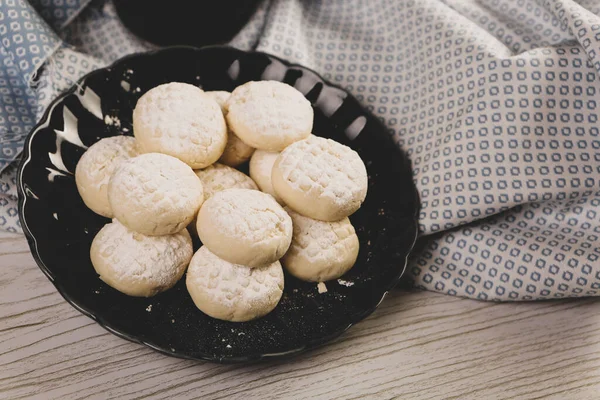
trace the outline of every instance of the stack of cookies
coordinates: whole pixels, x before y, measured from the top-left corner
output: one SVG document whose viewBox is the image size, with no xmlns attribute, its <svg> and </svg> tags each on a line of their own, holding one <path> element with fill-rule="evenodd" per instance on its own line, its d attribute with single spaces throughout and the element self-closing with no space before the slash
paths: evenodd
<svg viewBox="0 0 600 400">
<path fill-rule="evenodd" d="M 261 81 L 243 84 L 231 92 L 206 92 L 192 85 L 174 82 L 154 87 L 140 98 L 133 113 L 134 138 L 121 136 L 102 139 L 87 150 L 77 165 L 75 177 L 80 196 L 91 210 L 113 220 L 99 231 L 92 243 L 90 257 L 96 271 L 108 285 L 130 296 L 152 296 L 173 287 L 187 270 L 186 283 L 189 294 L 198 308 L 211 317 L 232 321 L 246 321 L 261 317 L 274 309 L 282 296 L 284 283 L 283 265 L 291 275 L 306 281 L 321 282 L 340 277 L 354 265 L 358 254 L 359 242 L 348 217 L 362 205 L 367 191 L 367 172 L 357 152 L 337 142 L 312 135 L 313 109 L 303 95 L 291 86 L 276 81 Z M 203 246 L 194 254 L 190 232 L 202 241 Z M 250 177 L 235 168 L 249 161 Z"/>
</svg>

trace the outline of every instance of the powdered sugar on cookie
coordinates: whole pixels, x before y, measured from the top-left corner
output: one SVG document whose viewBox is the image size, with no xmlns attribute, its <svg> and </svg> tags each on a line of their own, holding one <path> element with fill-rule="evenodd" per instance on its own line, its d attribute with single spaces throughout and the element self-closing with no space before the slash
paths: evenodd
<svg viewBox="0 0 600 400">
<path fill-rule="evenodd" d="M 193 254 L 191 239 L 189 233 L 185 230 L 178 234 L 161 236 L 147 236 L 130 230 L 115 219 L 112 223 L 105 225 L 94 239 L 90 251 L 90 256 L 94 267 L 102 280 L 114 288 L 124 293 L 134 296 L 148 297 L 172 287 L 182 276 Z"/>
<path fill-rule="evenodd" d="M 245 143 L 232 131 L 228 129 L 228 136 L 227 143 L 219 161 L 224 164 L 233 167 L 235 167 L 247 161 L 252 155 L 255 149 Z M 221 108 L 223 115 L 227 116 L 227 101 L 230 96 L 230 93 L 226 91 L 208 91 L 204 93 L 213 98 L 218 103 Z"/>
<path fill-rule="evenodd" d="M 262 191 L 273 196 L 279 204 L 283 204 L 283 200 L 276 194 L 273 188 L 271 177 L 273 166 L 280 152 L 269 152 L 262 150 L 256 150 L 250 159 L 249 170 L 250 177 L 254 180 L 260 189 Z"/>
<path fill-rule="evenodd" d="M 273 151 L 280 151 L 292 143 L 306 138 L 311 134 L 313 123 L 313 111 L 310 103 L 298 90 L 284 83 L 275 81 L 252 81 L 238 87 L 233 91 L 227 103 L 227 121 L 231 130 L 247 144 L 258 149 Z"/>
<path fill-rule="evenodd" d="M 122 162 L 138 155 L 138 148 L 134 138 L 126 136 L 115 136 L 102 139 L 90 147 L 83 155 L 76 166 L 75 177 L 77 188 L 86 206 L 96 213 L 109 218 L 113 216 L 113 212 L 108 200 L 107 191 L 109 180 L 115 170 Z"/>
<path fill-rule="evenodd" d="M 266 266 L 255 268 L 250 268 L 225 261 L 209 251 L 207 247 L 203 245 L 193 257 L 187 274 L 186 285 L 195 304 L 203 312 L 215 318 L 232 321 L 248 321 L 262 316 L 270 312 L 278 303 L 283 293 L 284 277 L 281 265 L 278 260 Z"/>
<path fill-rule="evenodd" d="M 200 210 L 197 220 L 197 231 L 202 242 L 214 253 L 224 259 L 233 263 L 256 267 L 272 263 L 282 257 L 290 245 L 292 234 L 292 222 L 290 217 L 272 197 L 259 191 L 244 189 L 228 189 L 217 193 L 207 200 Z"/>
<path fill-rule="evenodd" d="M 258 190 L 256 183 L 249 177 L 243 173 L 231 167 L 218 163 L 216 163 L 204 169 L 195 171 L 196 174 L 202 182 L 206 201 L 217 192 L 228 189 L 235 188 Z"/>
<path fill-rule="evenodd" d="M 138 101 L 133 113 L 134 134 L 138 141 L 143 152 L 158 152 L 170 155 L 179 159 L 195 169 L 203 168 L 215 162 L 222 154 L 227 141 L 227 130 L 225 120 L 217 102 L 205 94 L 201 89 L 189 84 L 173 82 L 155 87 L 143 95 Z"/>
<path fill-rule="evenodd" d="M 132 230 L 148 235 L 162 235 L 176 233 L 185 228 L 192 220 L 204 199 L 202 184 L 191 168 L 176 158 L 155 152 L 138 156 L 122 163 L 110 179 L 108 190 L 108 197 L 115 216 L 119 221 Z"/>
<path fill-rule="evenodd" d="M 293 275 L 301 279 L 315 282 L 326 281 L 340 277 L 354 265 L 359 252 L 359 240 L 351 223 L 348 218 L 333 222 L 325 222 L 303 216 L 286 207 L 286 210 L 292 219 L 293 223 L 293 235 L 292 242 L 288 251 L 281 261 L 285 268 Z"/>
<path fill-rule="evenodd" d="M 368 182 L 367 172 L 363 162 L 355 151 L 333 140 L 312 136 L 305 140 L 294 143 L 284 150 L 277 159 L 274 165 L 272 175 L 272 182 L 276 193 L 294 210 L 309 217 L 325 221 L 337 221 L 354 213 L 360 206 L 366 197 Z"/>
</svg>

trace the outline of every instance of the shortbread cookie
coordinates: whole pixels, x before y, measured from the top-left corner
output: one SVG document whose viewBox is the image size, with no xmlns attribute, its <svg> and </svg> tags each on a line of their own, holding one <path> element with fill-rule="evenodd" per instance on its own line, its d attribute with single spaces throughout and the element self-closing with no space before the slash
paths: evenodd
<svg viewBox="0 0 600 400">
<path fill-rule="evenodd" d="M 236 167 L 242 164 L 250 159 L 255 150 L 253 147 L 249 146 L 245 143 L 236 135 L 232 131 L 228 131 L 228 140 L 224 151 L 219 161 L 224 164 L 232 167 Z"/>
<path fill-rule="evenodd" d="M 250 159 L 249 168 L 249 172 L 250 176 L 262 191 L 273 196 L 278 203 L 283 204 L 283 201 L 275 192 L 272 185 L 271 176 L 273 165 L 279 154 L 279 152 L 269 152 L 262 150 L 256 150 Z"/>
<path fill-rule="evenodd" d="M 236 167 L 250 159 L 255 149 L 252 147 L 246 144 L 234 133 L 230 130 L 228 130 L 228 140 L 224 151 L 219 160 L 223 164 L 233 167 Z M 226 116 L 227 112 L 226 103 L 230 95 L 230 92 L 224 91 L 207 91 L 205 93 L 213 98 L 218 103 L 221 108 L 223 115 Z"/>
<path fill-rule="evenodd" d="M 217 102 L 217 103 L 220 107 L 224 116 L 227 114 L 227 110 L 226 103 L 231 93 L 227 91 L 205 91 L 204 93 L 210 97 Z"/>
<path fill-rule="evenodd" d="M 195 171 L 196 174 L 200 179 L 203 185 L 204 195 L 205 200 L 207 200 L 215 194 L 216 192 L 228 189 L 235 188 L 258 190 L 256 183 L 248 176 L 234 168 L 218 163 L 216 163 L 204 169 Z"/>
<path fill-rule="evenodd" d="M 173 287 L 183 275 L 193 255 L 192 241 L 186 229 L 174 235 L 156 236 L 147 236 L 128 229 L 114 218 L 112 223 L 105 225 L 98 233 L 93 240 L 90 251 L 90 257 L 93 265 L 102 280 L 110 286 L 130 296 L 149 297 Z"/>
<path fill-rule="evenodd" d="M 115 216 L 119 221 L 130 229 L 148 235 L 164 235 L 176 233 L 185 228 L 193 219 L 204 199 L 202 184 L 200 180 L 189 166 L 175 158 L 164 154 L 154 153 L 148 153 L 136 157 L 122 163 L 116 170 L 109 182 L 108 191 L 108 198 Z"/>
<path fill-rule="evenodd" d="M 228 189 L 216 193 L 204 203 L 198 214 L 196 227 L 200 239 L 209 250 L 225 260 L 235 264 L 239 264 L 251 267 L 258 267 L 270 264 L 281 258 L 285 253 L 290 245 L 292 234 L 292 222 L 290 217 L 280 205 L 269 195 L 255 190 L 241 189 Z"/>
<path fill-rule="evenodd" d="M 200 89 L 192 85 L 178 82 L 172 82 L 155 87 L 143 95 L 138 101 L 133 113 L 133 121 L 134 135 L 138 140 L 141 150 L 146 153 L 157 152 L 167 154 L 179 159 L 195 169 L 203 168 L 217 161 L 222 154 L 227 141 L 227 127 L 222 113 L 218 104 L 212 97 L 208 96 Z"/>
<path fill-rule="evenodd" d="M 75 174 L 75 179 L 78 191 L 86 206 L 96 213 L 109 218 L 113 218 L 113 213 L 108 200 L 107 191 L 108 182 L 115 169 L 120 163 L 137 155 L 138 151 L 135 138 L 126 136 L 115 136 L 102 139 L 91 146 L 83 155 L 80 159 L 76 167 Z"/>
<path fill-rule="evenodd" d="M 348 147 L 332 140 L 314 136 L 310 138 L 293 144 L 284 150 L 277 159 L 273 167 L 272 176 L 272 183 L 275 191 L 289 207 L 303 215 L 323 221 L 337 221 L 352 214 L 360 207 L 366 196 L 368 183 L 368 179 L 365 166 L 358 154 Z"/>
<path fill-rule="evenodd" d="M 275 308 L 282 296 L 284 284 L 284 276 L 280 262 L 276 261 L 263 267 L 253 268 L 231 263 L 220 258 L 203 246 L 196 252 L 191 261 L 186 278 L 186 285 L 189 293 L 196 306 L 204 313 L 214 318 L 236 322 L 249 321 L 266 315 Z"/>
<path fill-rule="evenodd" d="M 291 86 L 277 81 L 252 81 L 235 88 L 227 102 L 227 120 L 229 127 L 242 141 L 255 148 L 270 151 L 280 151 L 294 142 L 307 138 L 311 133 L 313 125 L 313 110 L 309 101 L 297 90 Z"/>
<path fill-rule="evenodd" d="M 340 277 L 353 266 L 357 258 L 359 250 L 359 240 L 349 219 L 345 218 L 335 222 L 325 222 L 303 216 L 286 207 L 286 210 L 292 219 L 293 223 L 293 235 L 292 242 L 288 251 L 280 261 L 290 274 L 305 281 L 322 282 Z"/>
<path fill-rule="evenodd" d="M 209 199 L 215 193 L 222 190 L 234 188 L 241 188 L 245 189 L 258 190 L 258 187 L 252 179 L 243 173 L 231 167 L 218 163 L 216 163 L 202 170 L 194 171 L 200 179 L 203 185 L 205 200 Z M 196 224 L 196 217 L 189 225 L 188 228 L 192 234 L 197 235 Z"/>
</svg>

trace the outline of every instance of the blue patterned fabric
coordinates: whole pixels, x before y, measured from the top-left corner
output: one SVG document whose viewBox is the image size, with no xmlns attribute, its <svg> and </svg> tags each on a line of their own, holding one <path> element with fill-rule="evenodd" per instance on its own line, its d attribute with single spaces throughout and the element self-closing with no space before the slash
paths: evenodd
<svg viewBox="0 0 600 400">
<path fill-rule="evenodd" d="M 2 59 L 2 66 L 0 70 L 0 92 L 2 96 L 2 107 L 0 107 L 0 172 L 17 157 L 21 150 L 23 138 L 33 126 L 36 120 L 36 98 L 31 88 L 34 75 L 48 57 L 60 43 L 58 36 L 46 24 L 27 2 L 16 0 L 1 0 L 0 5 L 0 38 L 1 42 L 0 55 Z"/>
<path fill-rule="evenodd" d="M 29 2 L 31 5 L 39 14 L 53 29 L 58 30 L 62 28 L 74 19 L 79 13 L 91 0 L 30 0 Z"/>
<path fill-rule="evenodd" d="M 243 49 L 256 48 L 308 66 L 351 92 L 386 124 L 396 141 L 410 156 L 422 204 L 420 219 L 421 239 L 406 272 L 418 288 L 486 300 L 523 300 L 600 295 L 600 208 L 600 148 L 598 110 L 600 97 L 600 1 L 546 0 L 373 0 L 321 1 L 276 0 L 264 1 L 256 14 L 230 44 Z M 13 160 L 18 156 L 24 137 L 49 102 L 84 73 L 130 53 L 152 48 L 123 28 L 110 1 L 0 1 L 0 26 L 2 66 L 0 73 L 0 170 L 0 228 L 18 231 Z"/>
</svg>

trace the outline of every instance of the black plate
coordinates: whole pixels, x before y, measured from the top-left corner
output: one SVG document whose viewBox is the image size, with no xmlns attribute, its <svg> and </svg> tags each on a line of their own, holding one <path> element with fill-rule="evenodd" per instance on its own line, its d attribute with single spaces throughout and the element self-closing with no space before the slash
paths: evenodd
<svg viewBox="0 0 600 400">
<path fill-rule="evenodd" d="M 35 260 L 68 302 L 116 335 L 151 347 L 166 354 L 179 357 L 233 363 L 295 354 L 327 342 L 373 312 L 388 291 L 397 283 L 405 268 L 407 257 L 416 239 L 419 202 L 408 159 L 396 146 L 385 127 L 344 90 L 326 82 L 315 72 L 263 53 L 241 51 L 227 47 L 209 47 L 205 48 L 175 47 L 158 51 L 128 56 L 109 67 L 95 71 L 82 78 L 79 83 L 53 102 L 27 139 L 18 177 L 19 207 L 21 222 Z M 132 111 L 138 98 L 152 87 L 169 81 L 181 81 L 198 85 L 205 90 L 230 90 L 249 80 L 280 80 L 296 87 L 312 102 L 315 111 L 314 134 L 332 138 L 355 149 L 365 162 L 369 176 L 368 195 L 362 208 L 351 217 L 360 241 L 360 252 L 355 266 L 340 280 L 327 281 L 327 293 L 319 294 L 315 283 L 305 283 L 286 275 L 284 296 L 276 309 L 265 317 L 251 322 L 233 323 L 212 319 L 198 310 L 187 293 L 184 278 L 171 290 L 149 299 L 129 297 L 109 287 L 98 278 L 90 262 L 89 250 L 93 237 L 108 220 L 87 209 L 78 194 L 73 175 L 76 164 L 86 148 L 102 138 L 132 132 Z"/>
</svg>

